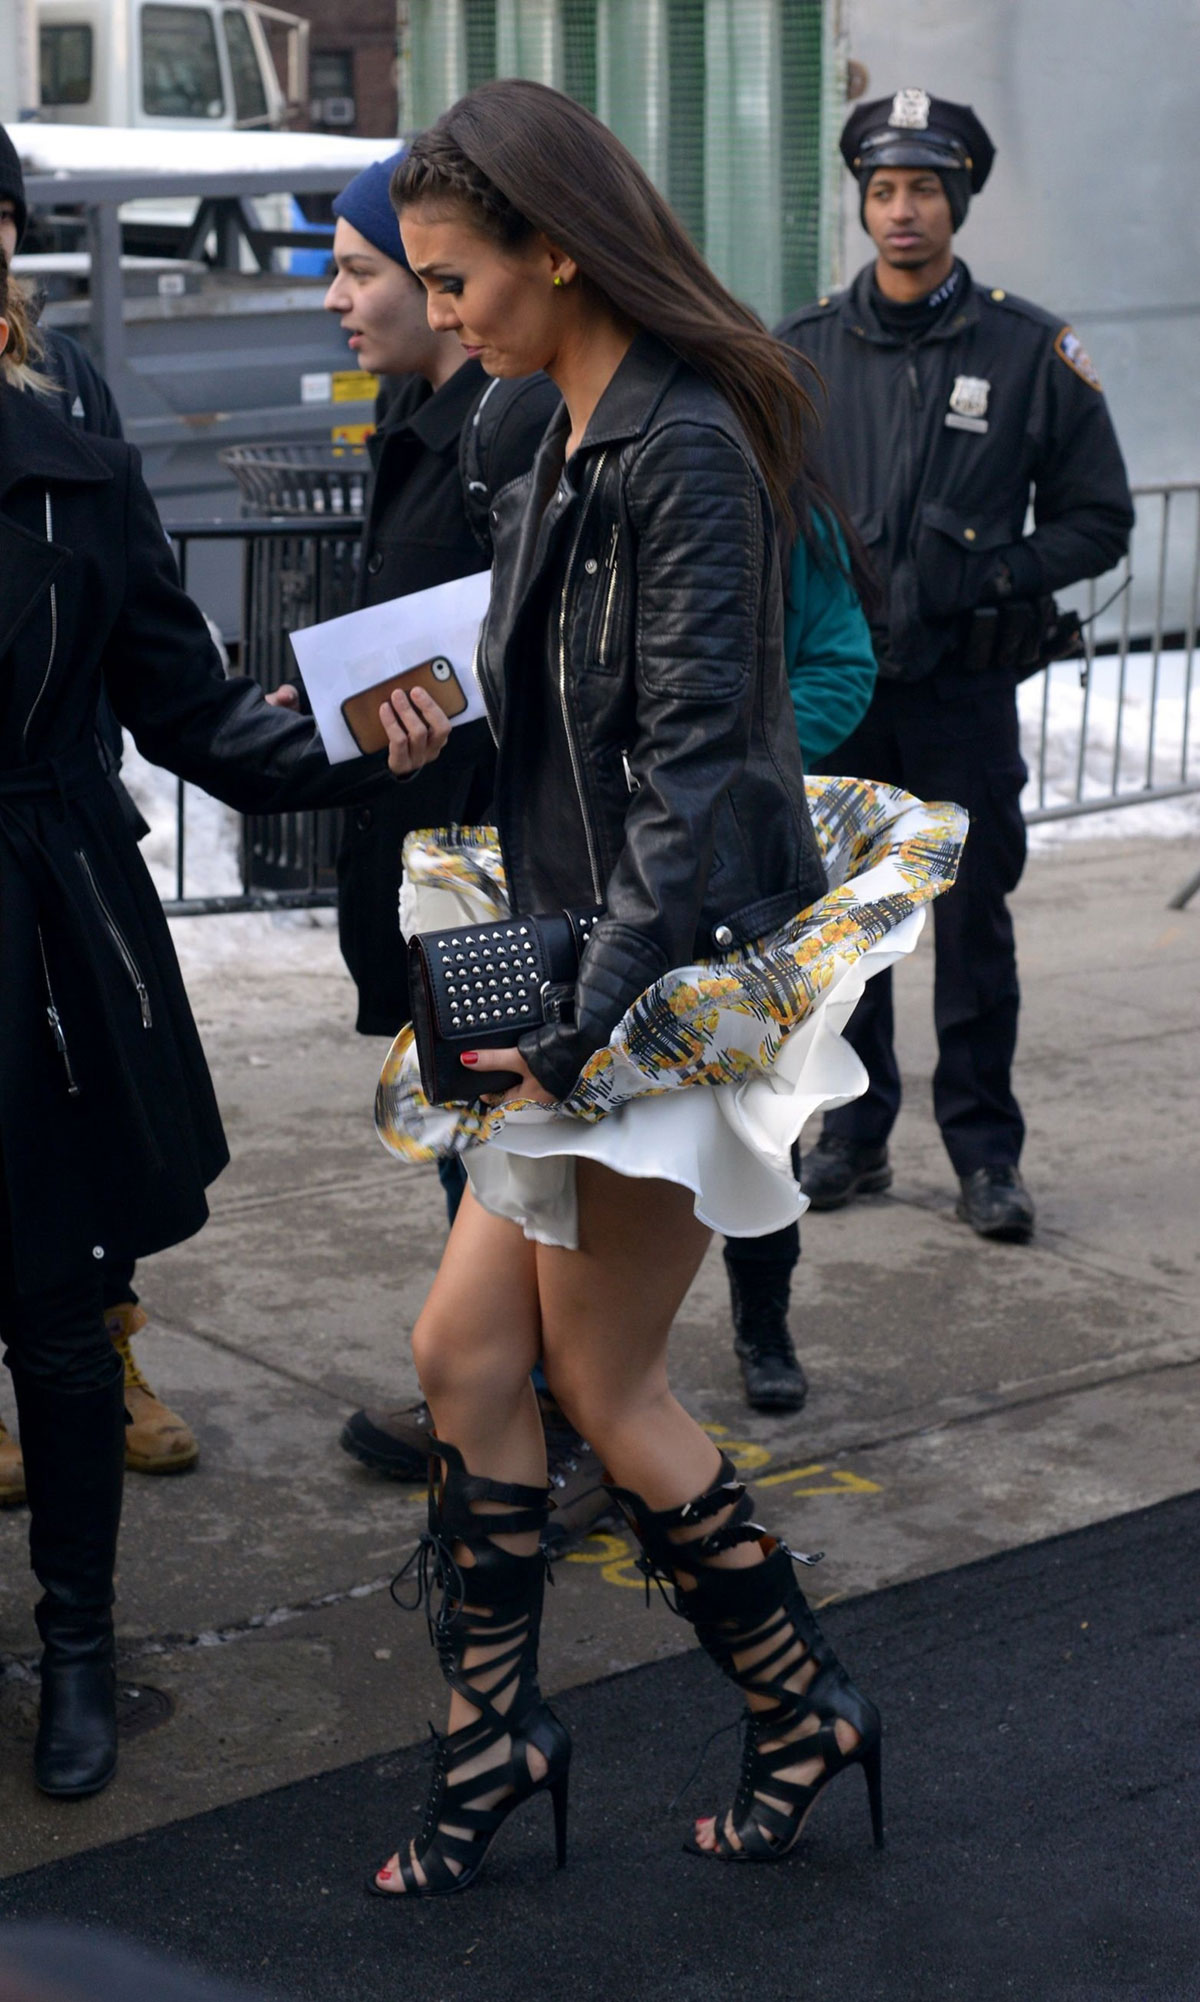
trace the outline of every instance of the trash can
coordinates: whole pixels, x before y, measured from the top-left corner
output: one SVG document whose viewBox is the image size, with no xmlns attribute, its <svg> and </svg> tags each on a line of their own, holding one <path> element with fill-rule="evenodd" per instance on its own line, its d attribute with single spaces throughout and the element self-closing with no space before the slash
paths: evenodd
<svg viewBox="0 0 1200 2002">
<path fill-rule="evenodd" d="M 219 458 L 238 483 L 247 530 L 242 586 L 242 669 L 269 692 L 296 674 L 288 636 L 293 630 L 335 617 L 353 608 L 369 463 L 365 445 L 261 444 L 222 449 Z M 340 838 L 341 812 L 324 811 L 243 817 L 242 875 L 245 888 L 331 893 L 336 887 L 336 856 Z"/>
</svg>

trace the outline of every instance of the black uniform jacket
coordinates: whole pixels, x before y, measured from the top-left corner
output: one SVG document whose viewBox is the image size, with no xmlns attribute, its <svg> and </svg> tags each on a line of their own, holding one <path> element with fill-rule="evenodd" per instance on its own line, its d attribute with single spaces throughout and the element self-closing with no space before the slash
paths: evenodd
<svg viewBox="0 0 1200 2002">
<path fill-rule="evenodd" d="M 826 883 L 803 791 L 803 772 L 784 667 L 780 578 L 770 499 L 744 435 L 722 398 L 657 340 L 639 333 L 597 406 L 580 445 L 564 468 L 567 412 L 552 421 L 531 473 L 499 493 L 492 508 L 495 585 L 479 648 L 480 674 L 498 746 L 496 812 L 514 910 L 546 909 L 550 893 L 563 905 L 604 905 L 580 968 L 574 1024 L 552 1023 L 522 1039 L 522 1051 L 538 1078 L 561 1098 L 637 994 L 668 968 L 754 940 L 820 896 Z M 566 772 L 566 801 L 541 798 Z M 533 832 L 553 826 L 553 853 Z"/>
<path fill-rule="evenodd" d="M 434 393 L 420 376 L 404 378 L 388 402 L 369 447 L 374 466 L 359 576 L 358 604 L 373 605 L 488 568 L 490 553 L 474 529 L 459 467 L 463 439 L 490 381 L 476 360 L 468 360 Z M 437 763 L 390 794 L 347 814 L 339 861 L 339 934 L 343 955 L 359 989 L 358 1028 L 362 1033 L 394 1034 L 409 1014 L 406 949 L 396 922 L 401 845 L 407 831 L 478 817 L 490 806 L 495 750 L 483 719 L 456 728 Z M 497 489 L 528 469 L 560 394 L 545 376 L 495 386 L 489 399 L 488 476 Z"/>
<path fill-rule="evenodd" d="M 826 386 L 829 412 L 818 448 L 822 466 L 867 546 L 885 593 L 886 613 L 875 636 L 881 675 L 914 680 L 929 675 L 962 646 L 967 622 L 1002 560 L 1011 571 L 1014 597 L 1033 599 L 1108 569 L 1125 552 L 1134 514 L 1123 461 L 1099 382 L 1069 328 L 1042 309 L 1003 291 L 976 286 L 963 265 L 951 307 L 922 336 L 906 342 L 880 325 L 871 304 L 873 266 L 866 266 L 845 293 L 800 310 L 776 331 L 814 363 Z M 1031 485 L 1034 490 L 1035 531 L 1023 536 Z"/>
<path fill-rule="evenodd" d="M 50 400 L 0 383 L 0 1150 L 20 1287 L 28 1291 L 74 1273 L 107 1250 L 125 1258 L 152 1251 L 195 1232 L 207 1215 L 203 1190 L 227 1161 L 219 1115 L 158 897 L 97 758 L 93 732 L 101 681 L 144 754 L 244 811 L 331 804 L 388 788 L 382 758 L 329 768 L 312 720 L 269 707 L 254 682 L 225 678 L 201 615 L 183 592 L 132 447 L 91 437 L 62 421 Z"/>
</svg>

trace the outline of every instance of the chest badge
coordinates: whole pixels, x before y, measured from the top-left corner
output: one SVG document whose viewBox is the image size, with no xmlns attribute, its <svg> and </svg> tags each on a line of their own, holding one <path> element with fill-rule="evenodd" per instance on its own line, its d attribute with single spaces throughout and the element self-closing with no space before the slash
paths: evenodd
<svg viewBox="0 0 1200 2002">
<path fill-rule="evenodd" d="M 991 384 L 987 379 L 959 374 L 955 379 L 949 398 L 949 407 L 944 422 L 947 427 L 985 433 L 988 429 L 987 414 Z"/>
</svg>

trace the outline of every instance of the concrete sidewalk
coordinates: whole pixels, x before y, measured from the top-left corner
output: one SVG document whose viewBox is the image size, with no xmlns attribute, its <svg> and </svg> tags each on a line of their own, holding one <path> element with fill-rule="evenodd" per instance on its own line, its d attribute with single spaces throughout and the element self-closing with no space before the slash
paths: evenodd
<svg viewBox="0 0 1200 2002">
<path fill-rule="evenodd" d="M 1200 1381 L 1200 1242 L 1193 1154 L 1200 1030 L 1200 908 L 1169 914 L 1165 898 L 1195 865 L 1187 844 L 1082 843 L 1031 863 L 1016 903 L 1025 1001 L 1018 1087 L 1030 1124 L 1025 1165 L 1042 1225 L 1032 1248 L 984 1245 L 953 1219 L 954 1184 L 929 1112 L 931 951 L 927 939 L 897 984 L 908 1103 L 894 1138 L 894 1190 L 831 1216 L 805 1218 L 793 1324 L 813 1389 L 801 1415 L 770 1421 L 746 1412 L 731 1348 L 721 1259 L 711 1252 L 676 1329 L 675 1380 L 687 1403 L 756 1478 L 764 1511 L 798 1546 L 830 1553 L 812 1580 L 818 1600 L 858 1593 L 1121 1513 L 1196 1487 Z M 204 1234 L 140 1268 L 139 1286 L 154 1323 L 137 1346 L 149 1376 L 201 1434 L 202 1465 L 187 1478 L 128 1481 L 118 1603 L 123 1678 L 143 1692 L 132 1715 L 158 1726 L 126 1741 L 118 1781 L 95 1801 L 44 1802 L 29 1779 L 36 1650 L 22 1510 L 0 1517 L 0 1875 L 414 1741 L 442 1706 L 423 1620 L 396 1612 L 385 1587 L 420 1527 L 421 1497 L 372 1478 L 337 1449 L 338 1427 L 354 1404 L 416 1397 L 406 1335 L 437 1263 L 445 1224 L 433 1172 L 399 1169 L 374 1142 L 369 1113 L 381 1047 L 352 1034 L 352 993 L 329 928 L 280 931 L 279 972 L 268 983 L 236 943 L 263 920 L 195 919 L 175 927 L 235 1154 Z M 657 1603 L 648 1613 L 624 1537 L 601 1536 L 557 1568 L 546 1630 L 546 1687 L 562 1689 L 680 1649 L 688 1637 Z M 207 925 L 224 927 L 229 951 L 214 965 Z"/>
</svg>

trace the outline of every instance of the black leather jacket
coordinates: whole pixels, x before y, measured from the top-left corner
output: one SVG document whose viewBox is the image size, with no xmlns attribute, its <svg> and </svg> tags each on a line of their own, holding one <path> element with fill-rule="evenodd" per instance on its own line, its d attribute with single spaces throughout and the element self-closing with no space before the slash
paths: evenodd
<svg viewBox="0 0 1200 2002">
<path fill-rule="evenodd" d="M 784 669 L 781 592 L 773 518 L 766 488 L 739 425 L 719 395 L 656 339 L 639 333 L 594 412 L 583 441 L 564 468 L 567 412 L 552 422 L 531 472 L 496 495 L 490 512 L 495 563 L 492 599 L 477 662 L 498 749 L 496 814 L 514 910 L 546 909 L 548 890 L 563 904 L 605 906 L 581 964 L 573 1023 L 550 1023 L 521 1040 L 522 1054 L 544 1086 L 562 1098 L 633 999 L 666 969 L 754 941 L 823 894 L 826 879 L 806 806 L 802 765 Z M 548 804 L 536 792 L 568 768 L 574 796 Z M 553 854 L 532 851 L 533 830 L 554 824 Z M 561 748 L 564 730 L 569 761 L 545 755 L 549 736 Z"/>
</svg>

